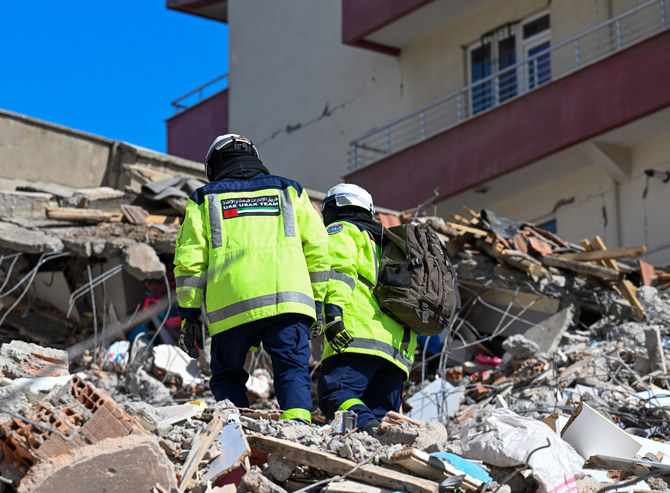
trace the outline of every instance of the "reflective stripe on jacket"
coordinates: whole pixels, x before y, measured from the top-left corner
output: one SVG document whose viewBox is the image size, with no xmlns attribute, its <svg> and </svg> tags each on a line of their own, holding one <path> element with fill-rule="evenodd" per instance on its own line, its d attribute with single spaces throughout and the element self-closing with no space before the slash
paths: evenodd
<svg viewBox="0 0 670 493">
<path fill-rule="evenodd" d="M 414 332 L 405 328 L 388 316 L 381 313 L 372 289 L 377 280 L 378 266 L 381 250 L 367 232 L 363 232 L 354 224 L 343 221 L 332 223 L 328 228 L 331 271 L 326 302 L 340 306 L 343 310 L 343 320 L 345 327 L 354 340 L 344 352 L 374 355 L 388 360 L 397 365 L 408 376 L 413 362 L 417 338 Z M 323 360 L 336 354 L 326 342 L 324 346 Z"/>
<path fill-rule="evenodd" d="M 327 234 L 318 214 L 303 189 L 297 182 L 277 176 L 260 174 L 250 179 L 225 179 L 213 182 L 195 191 L 187 203 L 185 216 L 177 238 L 175 257 L 175 270 L 177 300 L 181 309 L 199 309 L 204 292 L 210 335 L 214 334 L 245 323 L 285 313 L 299 313 L 315 318 L 314 300 L 322 301 L 325 295 L 329 270 L 327 246 Z"/>
</svg>

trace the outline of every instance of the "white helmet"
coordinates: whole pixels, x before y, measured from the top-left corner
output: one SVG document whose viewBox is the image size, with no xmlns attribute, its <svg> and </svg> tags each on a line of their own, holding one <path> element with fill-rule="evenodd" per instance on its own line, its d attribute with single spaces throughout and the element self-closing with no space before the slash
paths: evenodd
<svg viewBox="0 0 670 493">
<path fill-rule="evenodd" d="M 212 181 L 213 177 L 209 175 L 216 174 L 210 161 L 215 153 L 222 154 L 229 150 L 240 151 L 245 152 L 254 157 L 258 158 L 259 156 L 257 149 L 249 139 L 237 134 L 227 134 L 216 137 L 216 138 L 208 150 L 205 161 L 205 172 L 208 179 Z"/>
<path fill-rule="evenodd" d="M 372 196 L 364 189 L 358 185 L 342 183 L 333 187 L 327 192 L 326 196 L 323 200 L 321 209 L 323 210 L 326 203 L 335 200 L 337 207 L 350 206 L 360 207 L 374 214 L 375 211 L 373 203 Z"/>
</svg>

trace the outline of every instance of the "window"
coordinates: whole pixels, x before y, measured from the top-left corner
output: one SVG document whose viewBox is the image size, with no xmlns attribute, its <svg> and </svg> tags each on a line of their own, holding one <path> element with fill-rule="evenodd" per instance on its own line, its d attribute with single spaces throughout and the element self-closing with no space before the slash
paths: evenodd
<svg viewBox="0 0 670 493">
<path fill-rule="evenodd" d="M 544 230 L 554 234 L 557 234 L 557 224 L 555 219 L 552 219 L 537 225 L 537 227 Z"/>
<path fill-rule="evenodd" d="M 550 39 L 549 13 L 542 13 L 518 23 L 507 24 L 484 35 L 481 40 L 468 48 L 469 77 L 471 86 L 471 110 L 473 115 L 492 107 L 514 97 L 521 92 L 534 88 L 551 80 Z M 513 67 L 519 60 L 531 58 L 525 67 Z"/>
<path fill-rule="evenodd" d="M 549 14 L 542 14 L 531 18 L 522 23 L 523 40 L 521 42 L 522 55 L 524 59 L 530 59 L 527 66 L 526 72 L 527 90 L 533 89 L 551 80 L 551 66 L 550 53 L 547 52 L 550 47 Z"/>
</svg>

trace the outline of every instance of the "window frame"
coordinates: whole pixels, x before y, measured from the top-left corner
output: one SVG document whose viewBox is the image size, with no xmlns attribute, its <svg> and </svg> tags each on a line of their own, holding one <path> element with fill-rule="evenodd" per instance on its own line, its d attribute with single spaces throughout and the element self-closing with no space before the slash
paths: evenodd
<svg viewBox="0 0 670 493">
<path fill-rule="evenodd" d="M 467 78 L 469 88 L 468 95 L 470 115 L 474 116 L 495 107 L 551 80 L 551 72 L 548 80 L 535 85 L 531 89 L 528 71 L 528 65 L 519 66 L 516 70 L 514 94 L 508 97 L 500 98 L 500 77 L 495 77 L 481 86 L 472 87 L 478 81 L 473 79 L 473 67 L 472 58 L 473 52 L 486 44 L 490 45 L 491 74 L 482 78 L 485 78 L 500 72 L 500 58 L 499 43 L 509 38 L 487 40 L 484 34 L 479 40 L 467 46 L 466 50 Z M 523 27 L 528 24 L 550 14 L 549 8 L 530 16 L 518 22 L 509 24 L 510 37 L 514 37 L 516 64 L 528 57 L 527 53 L 534 48 L 549 41 L 549 50 L 551 47 L 551 20 L 550 16 L 548 28 L 525 39 L 523 37 Z M 478 87 L 482 87 L 481 92 L 491 92 L 491 103 L 476 103 L 473 96 Z M 548 61 L 551 65 L 551 57 Z"/>
</svg>

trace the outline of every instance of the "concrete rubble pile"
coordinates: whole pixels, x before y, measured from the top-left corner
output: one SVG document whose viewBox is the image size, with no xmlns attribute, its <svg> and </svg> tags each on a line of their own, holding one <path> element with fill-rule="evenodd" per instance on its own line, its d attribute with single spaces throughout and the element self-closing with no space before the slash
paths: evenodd
<svg viewBox="0 0 670 493">
<path fill-rule="evenodd" d="M 87 491 L 93 488 L 104 491 L 255 492 L 308 491 L 340 492 L 535 491 L 668 491 L 670 476 L 670 395 L 666 359 L 670 322 L 670 274 L 641 260 L 645 247 L 608 249 L 598 236 L 574 245 L 529 223 L 502 218 L 487 210 L 442 218 L 413 211 L 379 213 L 386 227 L 413 219 L 426 222 L 442 237 L 457 273 L 462 305 L 442 335 L 421 338 L 400 413 L 388 413 L 375 437 L 337 420 L 330 422 L 315 408 L 312 424 L 282 421 L 272 393 L 272 369 L 263 351 L 248 358 L 250 409 L 237 409 L 229 402 L 215 402 L 209 389 L 207 351 L 195 362 L 175 346 L 174 301 L 170 264 L 185 198 L 197 182 L 128 168 L 137 186 L 121 191 L 110 189 L 72 190 L 45 184 L 22 184 L 0 194 L 0 284 L 0 492 Z M 314 344 L 311 371 L 316 383 L 321 348 Z"/>
</svg>

